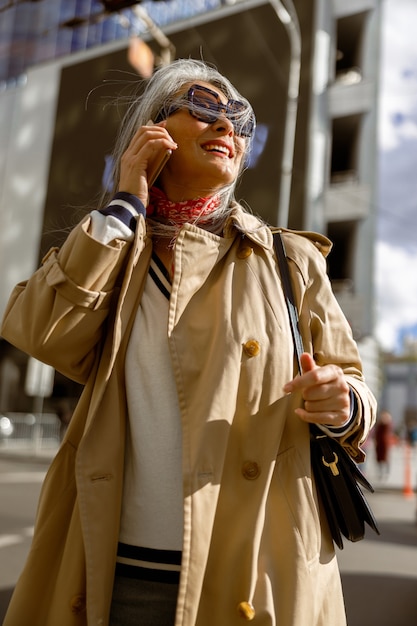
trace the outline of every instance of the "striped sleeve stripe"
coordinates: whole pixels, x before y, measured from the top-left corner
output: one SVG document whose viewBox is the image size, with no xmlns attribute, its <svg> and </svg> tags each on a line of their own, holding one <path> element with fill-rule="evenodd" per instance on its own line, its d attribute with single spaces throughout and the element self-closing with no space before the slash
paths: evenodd
<svg viewBox="0 0 417 626">
<path fill-rule="evenodd" d="M 116 218 L 126 226 L 130 228 L 133 232 L 136 227 L 136 216 L 131 213 L 128 209 L 121 205 L 112 203 L 104 210 L 99 211 L 102 215 L 114 217 Z"/>
<path fill-rule="evenodd" d="M 114 197 L 107 207 L 98 211 L 105 216 L 112 216 L 116 218 L 133 231 L 136 229 L 136 218 L 138 214 L 146 215 L 146 211 L 144 205 L 138 197 L 124 192 L 119 192 Z"/>
</svg>

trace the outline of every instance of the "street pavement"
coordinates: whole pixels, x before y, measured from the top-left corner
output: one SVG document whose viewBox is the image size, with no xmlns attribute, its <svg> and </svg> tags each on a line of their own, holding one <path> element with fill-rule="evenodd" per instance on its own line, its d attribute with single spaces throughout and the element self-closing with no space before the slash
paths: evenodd
<svg viewBox="0 0 417 626">
<path fill-rule="evenodd" d="M 376 490 L 373 494 L 365 494 L 377 520 L 380 531 L 379 536 L 367 527 L 365 539 L 357 543 L 344 542 L 344 549 L 338 552 L 338 558 L 341 571 L 349 626 L 417 626 L 417 503 L 416 498 L 417 476 L 417 448 L 410 448 L 402 443 L 391 448 L 389 470 L 388 475 L 381 478 L 372 446 L 369 448 L 365 469 L 366 476 Z"/>
<path fill-rule="evenodd" d="M 34 519 L 41 486 L 46 470 L 47 465 L 38 461 L 34 463 L 27 461 L 20 455 L 18 460 L 4 458 L 0 452 L 0 622 L 1 624 L 13 589 L 25 561 L 32 540 Z"/>
<path fill-rule="evenodd" d="M 380 477 L 372 447 L 368 453 L 367 461 L 364 467 L 366 475 L 375 488 L 375 492 L 366 496 L 377 520 L 381 535 L 377 535 L 367 527 L 365 539 L 357 543 L 351 543 L 345 540 L 343 550 L 337 550 L 342 577 L 349 626 L 417 626 L 417 448 L 411 449 L 401 444 L 391 448 L 391 461 L 388 476 Z M 3 498 L 2 484 L 12 481 L 14 491 L 19 482 L 28 485 L 32 498 L 26 517 L 16 512 L 16 524 L 21 526 L 14 531 L 1 521 L 5 516 L 3 505 L 0 516 L 0 620 L 2 621 L 12 590 L 28 550 L 35 511 L 35 503 L 43 476 L 56 449 L 32 451 L 28 450 L 6 449 L 0 447 L 0 493 Z M 8 511 L 9 525 L 14 514 Z M 13 549 L 13 562 L 9 561 Z M 339 626 L 334 623 L 325 626 Z M 9 560 L 4 558 L 8 554 Z"/>
</svg>

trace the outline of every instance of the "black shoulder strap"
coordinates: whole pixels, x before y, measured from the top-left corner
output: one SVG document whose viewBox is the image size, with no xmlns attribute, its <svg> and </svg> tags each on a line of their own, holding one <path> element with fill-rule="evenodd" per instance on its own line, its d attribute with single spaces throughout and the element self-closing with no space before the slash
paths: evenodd
<svg viewBox="0 0 417 626">
<path fill-rule="evenodd" d="M 279 268 L 282 280 L 284 294 L 288 311 L 296 358 L 300 375 L 302 372 L 300 356 L 304 351 L 302 338 L 299 329 L 299 318 L 292 287 L 285 248 L 281 232 L 273 232 L 274 246 L 276 253 Z"/>
</svg>

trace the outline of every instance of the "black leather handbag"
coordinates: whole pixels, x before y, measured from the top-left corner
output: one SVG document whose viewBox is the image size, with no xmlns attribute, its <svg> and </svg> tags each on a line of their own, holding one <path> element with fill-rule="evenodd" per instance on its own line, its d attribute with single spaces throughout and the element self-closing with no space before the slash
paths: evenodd
<svg viewBox="0 0 417 626">
<path fill-rule="evenodd" d="M 366 522 L 372 530 L 380 534 L 374 515 L 362 491 L 361 486 L 371 492 L 375 491 L 355 462 L 336 438 L 330 437 L 314 424 L 310 424 L 310 439 L 311 461 L 318 494 L 325 512 L 333 540 L 339 548 L 343 550 L 343 542 L 342 535 L 350 541 L 355 542 L 364 538 Z M 284 293 L 288 311 L 296 356 L 300 373 L 302 372 L 300 358 L 304 350 L 298 323 L 298 312 L 295 302 L 283 240 L 280 232 L 273 232 L 274 244 L 283 285 Z"/>
</svg>

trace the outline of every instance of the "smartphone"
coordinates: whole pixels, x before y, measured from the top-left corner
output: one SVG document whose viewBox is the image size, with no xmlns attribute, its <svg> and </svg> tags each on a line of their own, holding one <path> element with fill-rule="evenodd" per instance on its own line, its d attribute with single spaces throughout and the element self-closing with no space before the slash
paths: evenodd
<svg viewBox="0 0 417 626">
<path fill-rule="evenodd" d="M 172 153 L 172 150 L 167 150 L 163 156 L 155 171 L 148 182 L 148 186 L 151 187 L 154 183 L 158 177 L 166 163 L 170 157 Z"/>
</svg>

